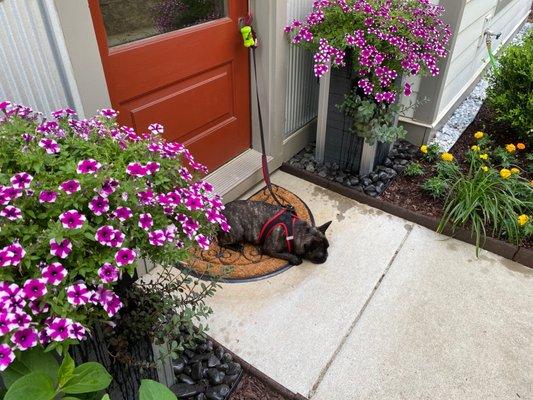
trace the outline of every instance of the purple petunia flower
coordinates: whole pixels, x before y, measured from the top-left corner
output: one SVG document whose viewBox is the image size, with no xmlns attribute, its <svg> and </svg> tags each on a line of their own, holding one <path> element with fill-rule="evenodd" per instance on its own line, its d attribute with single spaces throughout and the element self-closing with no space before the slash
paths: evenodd
<svg viewBox="0 0 533 400">
<path fill-rule="evenodd" d="M 151 161 L 146 164 L 147 173 L 150 175 L 154 174 L 159 171 L 160 167 L 160 164 L 156 162 Z"/>
<path fill-rule="evenodd" d="M 42 279 L 29 279 L 24 283 L 23 288 L 24 297 L 29 300 L 34 300 L 38 299 L 42 297 L 47 293 L 47 289 L 45 284 Z"/>
<path fill-rule="evenodd" d="M 210 246 L 210 239 L 204 235 L 203 234 L 199 234 L 197 235 L 196 235 L 195 239 L 199 246 L 201 248 L 204 250 L 208 250 Z"/>
<path fill-rule="evenodd" d="M 98 114 L 107 119 L 113 119 L 117 117 L 118 116 L 118 112 L 116 110 L 110 109 L 100 109 L 102 110 L 98 110 Z"/>
<path fill-rule="evenodd" d="M 404 95 L 406 96 L 410 96 L 412 93 L 412 89 L 410 84 L 409 83 L 405 83 L 404 90 Z"/>
<path fill-rule="evenodd" d="M 14 353 L 8 344 L 0 344 L 0 371 L 4 371 L 14 360 L 15 359 L 15 355 Z"/>
<path fill-rule="evenodd" d="M 49 338 L 51 340 L 59 342 L 66 340 L 69 336 L 69 332 L 71 324 L 72 324 L 72 320 L 67 318 L 60 318 L 56 317 L 50 322 L 46 328 L 46 334 Z"/>
<path fill-rule="evenodd" d="M 144 214 L 140 214 L 138 224 L 139 227 L 144 230 L 147 231 L 153 226 L 153 219 L 150 213 L 142 213 Z"/>
<path fill-rule="evenodd" d="M 127 248 L 120 248 L 115 255 L 115 260 L 117 265 L 120 267 L 131 264 L 135 261 L 136 256 L 136 252 L 134 250 Z"/>
<path fill-rule="evenodd" d="M 158 123 L 153 123 L 148 126 L 148 130 L 154 135 L 163 134 L 164 130 L 164 126 Z"/>
<path fill-rule="evenodd" d="M 30 316 L 25 312 L 20 310 L 15 310 L 10 316 L 10 322 L 14 330 L 15 329 L 24 329 L 29 327 L 32 320 Z"/>
<path fill-rule="evenodd" d="M 86 217 L 82 214 L 75 210 L 70 210 L 63 213 L 59 216 L 59 220 L 62 224 L 65 229 L 78 229 L 82 227 L 86 221 Z"/>
<path fill-rule="evenodd" d="M 57 193 L 53 191 L 44 190 L 43 192 L 42 190 L 39 196 L 39 202 L 42 203 L 53 203 L 56 201 L 57 197 Z"/>
<path fill-rule="evenodd" d="M 87 159 L 79 162 L 77 166 L 77 170 L 76 170 L 78 174 L 95 174 L 100 169 L 102 165 L 97 161 L 93 159 Z"/>
<path fill-rule="evenodd" d="M 0 267 L 6 267 L 12 265 L 12 262 L 14 254 L 10 251 L 5 248 L 1 250 L 0 251 Z"/>
<path fill-rule="evenodd" d="M 25 303 L 22 295 L 22 291 L 18 285 L 14 283 L 4 282 L 0 282 L 0 304 L 2 304 L 4 309 L 18 308 L 24 307 Z"/>
<path fill-rule="evenodd" d="M 138 201 L 145 205 L 147 205 L 151 204 L 154 200 L 154 193 L 153 191 L 148 189 L 149 190 L 137 192 Z"/>
<path fill-rule="evenodd" d="M 67 194 L 70 195 L 77 192 L 81 190 L 81 187 L 79 181 L 78 181 L 74 179 L 63 182 L 59 185 L 59 189 L 63 191 Z"/>
<path fill-rule="evenodd" d="M 54 256 L 64 259 L 65 258 L 71 253 L 72 249 L 72 244 L 70 240 L 66 239 L 65 239 L 59 243 L 54 239 L 50 239 L 50 253 Z"/>
<path fill-rule="evenodd" d="M 0 217 L 3 217 L 11 221 L 15 221 L 22 218 L 22 213 L 20 209 L 14 206 L 8 205 L 1 211 L 0 212 Z"/>
<path fill-rule="evenodd" d="M 164 231 L 162 230 L 158 230 L 150 232 L 148 234 L 149 243 L 154 246 L 159 246 L 159 247 L 164 245 L 166 241 L 166 236 Z"/>
<path fill-rule="evenodd" d="M 41 273 L 44 280 L 46 284 L 55 286 L 59 284 L 67 275 L 67 271 L 60 262 L 55 262 L 50 264 L 43 268 Z"/>
<path fill-rule="evenodd" d="M 2 311 L 1 313 L 0 311 L 0 336 L 3 336 L 15 329 L 17 325 L 13 323 L 13 314 L 6 311 Z"/>
<path fill-rule="evenodd" d="M 18 349 L 23 351 L 33 347 L 37 345 L 38 341 L 38 334 L 36 329 L 32 327 L 29 328 L 21 329 L 17 331 L 12 335 L 11 340 L 15 345 Z"/>
<path fill-rule="evenodd" d="M 99 277 L 101 278 L 102 282 L 107 283 L 115 282 L 118 280 L 119 276 L 119 269 L 111 264 L 109 263 L 105 263 L 99 268 L 98 273 Z"/>
<path fill-rule="evenodd" d="M 25 256 L 26 252 L 22 245 L 21 246 L 19 242 L 14 242 L 14 243 L 8 246 L 1 250 L 6 250 L 12 253 L 13 254 L 11 258 L 11 264 L 15 266 L 19 264 Z"/>
<path fill-rule="evenodd" d="M 60 148 L 58 144 L 55 140 L 48 138 L 44 138 L 39 141 L 38 145 L 45 150 L 47 154 L 56 154 L 60 152 Z"/>
<path fill-rule="evenodd" d="M 64 109 L 59 109 L 52 112 L 51 115 L 56 119 L 67 118 L 67 117 L 76 115 L 76 113 L 73 109 L 69 108 L 62 108 Z"/>
<path fill-rule="evenodd" d="M 193 211 L 202 209 L 204 206 L 203 200 L 202 200 L 201 196 L 197 196 L 193 194 L 191 194 L 185 199 L 184 203 L 187 209 Z"/>
<path fill-rule="evenodd" d="M 50 308 L 49 304 L 44 304 L 39 301 L 35 300 L 36 301 L 32 301 L 29 303 L 29 307 L 33 315 L 38 315 L 40 314 L 49 312 Z"/>
<path fill-rule="evenodd" d="M 149 172 L 147 168 L 145 166 L 138 162 L 132 162 L 131 164 L 130 162 L 126 168 L 126 173 L 129 175 L 136 177 L 142 177 L 146 176 Z"/>
<path fill-rule="evenodd" d="M 133 213 L 129 207 L 119 207 L 114 211 L 113 215 L 120 221 L 123 222 L 127 220 L 133 216 Z"/>
<path fill-rule="evenodd" d="M 182 179 L 186 180 L 184 181 L 188 181 L 192 180 L 193 177 L 186 167 L 182 167 L 179 169 L 179 173 Z"/>
<path fill-rule="evenodd" d="M 100 287 L 97 292 L 98 301 L 102 306 L 107 313 L 109 317 L 113 317 L 122 307 L 123 305 L 119 298 L 113 291 Z"/>
<path fill-rule="evenodd" d="M 78 283 L 70 286 L 66 288 L 67 297 L 67 301 L 71 304 L 75 306 L 84 305 L 90 301 L 92 293 L 89 289 L 87 289 L 86 285 L 82 283 Z"/>
<path fill-rule="evenodd" d="M 119 181 L 113 178 L 109 178 L 104 181 L 104 182 L 100 191 L 98 191 L 98 194 L 103 197 L 106 198 L 112 194 L 116 191 L 120 184 Z"/>
<path fill-rule="evenodd" d="M 14 175 L 10 180 L 11 183 L 13 188 L 18 189 L 28 189 L 33 179 L 31 175 L 26 172 L 22 172 Z"/>
<path fill-rule="evenodd" d="M 11 337 L 11 342 L 21 350 L 23 351 L 31 348 L 37 346 L 38 340 L 39 338 L 37 334 L 37 329 L 33 328 L 27 328 L 23 329 L 20 329 L 14 333 Z"/>
<path fill-rule="evenodd" d="M 120 247 L 123 243 L 125 239 L 125 235 L 119 230 L 113 229 L 115 227 L 108 225 L 98 228 L 95 234 L 95 238 L 100 244 L 111 247 Z"/>
<path fill-rule="evenodd" d="M 106 198 L 99 196 L 95 196 L 89 203 L 89 208 L 94 214 L 98 216 L 102 215 L 108 211 L 109 209 L 109 200 Z"/>
<path fill-rule="evenodd" d="M 70 326 L 68 332 L 69 337 L 73 339 L 81 341 L 86 339 L 86 331 L 85 327 L 81 324 L 77 322 L 73 322 Z"/>
</svg>

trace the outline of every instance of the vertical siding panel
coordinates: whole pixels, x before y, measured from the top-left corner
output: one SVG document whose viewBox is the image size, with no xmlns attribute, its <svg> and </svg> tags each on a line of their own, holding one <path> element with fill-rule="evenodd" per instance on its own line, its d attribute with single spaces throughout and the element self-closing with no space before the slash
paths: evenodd
<svg viewBox="0 0 533 400">
<path fill-rule="evenodd" d="M 284 136 L 287 137 L 317 116 L 318 106 L 318 95 L 319 85 L 313 73 L 313 67 L 312 54 L 304 49 L 290 45 L 288 49 L 287 83 L 286 90 L 286 118 L 285 123 Z M 287 5 L 287 23 L 289 23 L 294 19 L 303 18 L 312 8 L 313 0 L 288 0 Z"/>
<path fill-rule="evenodd" d="M 5 0 L 0 3 L 0 55 L 0 100 L 5 99 L 24 104 L 47 114 L 55 109 L 66 106 L 73 106 L 68 102 L 68 90 L 64 87 L 62 79 L 62 66 L 54 55 L 54 42 L 48 35 L 46 21 L 38 1 L 32 0 Z"/>
</svg>

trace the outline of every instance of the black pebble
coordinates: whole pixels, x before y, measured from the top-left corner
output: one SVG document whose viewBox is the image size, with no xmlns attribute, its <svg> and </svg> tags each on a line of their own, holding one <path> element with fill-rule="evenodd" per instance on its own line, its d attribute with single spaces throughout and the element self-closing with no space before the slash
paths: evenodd
<svg viewBox="0 0 533 400">
<path fill-rule="evenodd" d="M 229 364 L 228 362 L 228 369 L 227 374 L 231 375 L 239 373 L 241 371 L 241 367 L 240 364 L 234 362 L 230 362 Z"/>
<path fill-rule="evenodd" d="M 199 384 L 192 384 L 194 385 L 184 383 L 180 383 L 173 386 L 173 391 L 178 397 L 179 398 L 185 398 L 193 396 L 205 391 L 205 385 Z"/>
<path fill-rule="evenodd" d="M 224 382 L 225 374 L 225 373 L 216 369 L 210 369 L 207 371 L 207 375 L 211 384 L 216 385 L 218 385 Z"/>
<path fill-rule="evenodd" d="M 207 366 L 210 368 L 214 367 L 218 365 L 220 365 L 220 360 L 215 355 L 211 355 L 208 359 L 207 362 Z"/>
<path fill-rule="evenodd" d="M 184 359 L 180 357 L 180 358 L 177 359 L 172 361 L 172 364 L 173 370 L 175 374 L 179 374 L 182 373 L 186 365 L 186 363 Z"/>
<path fill-rule="evenodd" d="M 207 399 L 212 400 L 224 400 L 225 396 L 229 393 L 230 389 L 229 386 L 225 385 L 221 385 L 217 386 L 208 388 L 205 392 Z"/>
<path fill-rule="evenodd" d="M 203 366 L 202 366 L 201 362 L 197 362 L 191 365 L 191 372 L 190 376 L 196 381 L 198 381 L 201 379 L 202 379 Z"/>
<path fill-rule="evenodd" d="M 177 376 L 178 381 L 182 383 L 191 384 L 197 383 L 191 378 L 191 377 L 185 374 L 181 374 Z"/>
</svg>

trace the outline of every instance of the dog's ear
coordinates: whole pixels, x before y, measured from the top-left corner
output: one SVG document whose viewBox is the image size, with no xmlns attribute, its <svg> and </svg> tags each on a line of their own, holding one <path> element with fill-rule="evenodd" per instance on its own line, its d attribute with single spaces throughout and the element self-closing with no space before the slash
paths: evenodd
<svg viewBox="0 0 533 400">
<path fill-rule="evenodd" d="M 325 234 L 326 230 L 328 229 L 332 222 L 333 221 L 330 221 L 316 228 L 322 233 Z"/>
</svg>

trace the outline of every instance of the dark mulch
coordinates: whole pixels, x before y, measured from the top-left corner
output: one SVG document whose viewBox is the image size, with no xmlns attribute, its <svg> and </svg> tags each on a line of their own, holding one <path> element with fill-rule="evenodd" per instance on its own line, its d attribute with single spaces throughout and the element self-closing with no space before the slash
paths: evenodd
<svg viewBox="0 0 533 400">
<path fill-rule="evenodd" d="M 410 177 L 403 175 L 394 181 L 381 196 L 380 198 L 391 203 L 401 206 L 412 211 L 420 213 L 429 216 L 438 218 L 442 216 L 443 201 L 439 199 L 435 199 L 421 190 L 420 185 L 427 179 L 433 175 L 429 163 L 421 162 L 425 171 L 427 171 L 425 175 L 418 177 Z M 482 131 L 489 134 L 497 146 L 504 146 L 509 143 L 516 144 L 519 140 L 515 133 L 511 132 L 506 126 L 493 120 L 493 115 L 488 106 L 484 104 L 473 122 L 465 131 L 454 145 L 450 151 L 461 165 L 466 165 L 465 155 L 468 150 L 476 141 L 472 134 L 478 131 Z M 526 168 L 525 150 L 518 159 L 518 164 Z M 533 241 L 531 240 L 524 244 L 524 247 L 533 248 Z"/>
<path fill-rule="evenodd" d="M 256 377 L 245 372 L 240 382 L 230 398 L 230 400 L 289 400 L 277 392 Z"/>
</svg>

